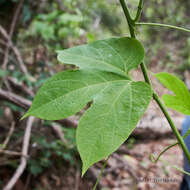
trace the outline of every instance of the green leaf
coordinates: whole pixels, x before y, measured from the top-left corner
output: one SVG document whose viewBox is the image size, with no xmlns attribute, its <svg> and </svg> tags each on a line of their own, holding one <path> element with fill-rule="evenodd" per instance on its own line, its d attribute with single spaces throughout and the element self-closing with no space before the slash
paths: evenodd
<svg viewBox="0 0 190 190">
<path fill-rule="evenodd" d="M 152 92 L 150 86 L 143 82 L 132 82 L 128 75 L 129 70 L 136 68 L 142 61 L 144 57 L 144 50 L 140 43 L 134 39 L 123 37 L 125 38 L 113 38 L 92 43 L 88 45 L 84 45 L 58 52 L 58 59 L 62 62 L 79 66 L 80 70 L 60 72 L 51 78 L 41 87 L 36 96 L 29 111 L 25 114 L 23 118 L 31 115 L 48 120 L 56 120 L 65 118 L 74 114 L 84 108 L 88 102 L 93 101 L 91 106 L 81 118 L 77 129 L 76 136 L 77 146 L 83 162 L 83 175 L 91 165 L 108 156 L 118 148 L 129 136 L 134 129 L 137 123 L 145 111 L 152 97 Z"/>
<path fill-rule="evenodd" d="M 58 59 L 61 63 L 72 64 L 80 67 L 80 69 L 93 69 L 107 71 L 116 73 L 120 75 L 124 76 L 132 69 L 136 68 L 144 58 L 144 50 L 141 44 L 136 40 L 131 38 L 125 37 L 120 38 L 113 38 L 104 40 L 100 40 L 86 45 L 77 46 L 72 48 L 61 51 L 58 51 Z"/>
<path fill-rule="evenodd" d="M 76 139 L 79 152 L 83 162 L 83 170 L 82 174 L 84 174 L 89 167 L 93 164 L 108 156 L 113 152 L 128 138 L 131 133 L 135 128 L 137 123 L 145 111 L 151 99 L 151 90 L 149 86 L 143 82 L 121 81 L 114 82 L 107 88 L 95 97 L 94 102 L 92 106 L 84 115 L 81 119 L 78 126 L 77 131 Z"/>
<path fill-rule="evenodd" d="M 179 79 L 175 76 L 171 74 L 164 72 L 156 74 L 155 73 L 156 78 L 166 87 L 174 93 L 174 95 L 168 95 L 170 94 L 163 95 L 163 97 L 162 98 L 166 106 L 177 111 L 182 113 L 186 115 L 190 115 L 190 94 L 185 84 Z"/>
<path fill-rule="evenodd" d="M 117 75 L 110 73 L 99 71 L 94 71 L 78 70 L 76 71 L 67 71 L 59 73 L 50 78 L 40 89 L 35 97 L 31 107 L 27 113 L 25 114 L 23 118 L 32 115 L 42 119 L 51 120 L 57 120 L 65 118 L 70 116 L 74 114 L 84 108 L 87 103 L 91 101 L 96 94 L 99 93 L 111 83 L 116 80 L 128 80 L 128 78 Z"/>
<path fill-rule="evenodd" d="M 188 129 L 186 132 L 183 136 L 183 139 L 187 138 L 190 134 L 190 125 Z"/>
</svg>

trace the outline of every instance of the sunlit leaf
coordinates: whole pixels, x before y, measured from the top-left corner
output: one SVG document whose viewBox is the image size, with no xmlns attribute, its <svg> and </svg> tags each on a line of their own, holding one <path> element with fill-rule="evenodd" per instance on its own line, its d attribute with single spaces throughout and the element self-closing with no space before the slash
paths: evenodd
<svg viewBox="0 0 190 190">
<path fill-rule="evenodd" d="M 63 51 L 58 51 L 58 60 L 62 63 L 68 64 L 72 64 L 80 67 L 80 69 L 93 69 L 107 71 L 116 73 L 120 75 L 124 76 L 132 69 L 136 68 L 144 58 L 144 50 L 141 44 L 137 40 L 125 37 L 121 38 L 113 38 L 104 40 L 100 40 L 86 45 L 77 46 Z"/>
<path fill-rule="evenodd" d="M 152 97 L 152 92 L 150 86 L 143 82 L 135 82 L 131 80 L 128 74 L 130 70 L 134 69 L 143 61 L 144 55 L 144 50 L 140 43 L 134 39 L 123 37 L 125 38 L 113 38 L 94 42 L 88 45 L 84 45 L 58 52 L 58 58 L 61 62 L 74 65 L 79 66 L 79 70 L 61 72 L 49 79 L 40 89 L 35 97 L 31 107 L 23 118 L 31 115 L 48 120 L 57 120 L 65 118 L 74 114 L 84 108 L 88 102 L 92 102 L 91 106 L 81 118 L 77 130 L 76 140 L 78 149 L 83 162 L 83 174 L 93 164 L 108 156 L 118 148 L 129 136 L 145 111 Z"/>
<path fill-rule="evenodd" d="M 151 91 L 149 86 L 143 82 L 122 81 L 114 82 L 100 94 L 95 97 L 94 103 L 91 108 L 87 111 L 81 119 L 79 125 L 77 129 L 77 146 L 83 162 L 83 175 L 89 167 L 93 164 L 108 156 L 118 148 L 128 138 L 131 133 L 135 128 L 137 123 L 145 111 L 150 101 L 151 97 Z"/>
</svg>

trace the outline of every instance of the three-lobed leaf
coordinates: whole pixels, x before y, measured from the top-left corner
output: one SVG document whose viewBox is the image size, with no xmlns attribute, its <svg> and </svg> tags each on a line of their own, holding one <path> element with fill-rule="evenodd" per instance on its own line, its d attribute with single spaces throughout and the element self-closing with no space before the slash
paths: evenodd
<svg viewBox="0 0 190 190">
<path fill-rule="evenodd" d="M 185 84 L 179 79 L 175 76 L 171 74 L 164 72 L 156 74 L 155 73 L 155 77 L 166 87 L 174 93 L 173 95 L 168 94 L 164 95 L 163 96 L 162 98 L 166 106 L 177 111 L 187 115 L 190 115 L 190 94 Z"/>
<path fill-rule="evenodd" d="M 135 68 L 143 61 L 144 55 L 144 50 L 141 44 L 137 40 L 130 38 L 124 37 L 122 38 L 113 38 L 105 40 L 101 40 L 87 45 L 83 45 L 62 51 L 58 51 L 58 60 L 64 63 L 79 66 L 79 70 L 61 72 L 49 79 L 40 89 L 35 97 L 31 107 L 23 118 L 31 115 L 48 120 L 56 120 L 65 118 L 74 114 L 84 108 L 88 102 L 93 101 L 91 106 L 80 119 L 76 137 L 77 145 L 83 164 L 83 175 L 91 165 L 108 156 L 118 148 L 128 137 L 135 128 L 137 123 L 145 111 L 152 97 L 152 92 L 150 86 L 143 82 L 133 82 L 128 75 L 129 71 Z"/>
</svg>

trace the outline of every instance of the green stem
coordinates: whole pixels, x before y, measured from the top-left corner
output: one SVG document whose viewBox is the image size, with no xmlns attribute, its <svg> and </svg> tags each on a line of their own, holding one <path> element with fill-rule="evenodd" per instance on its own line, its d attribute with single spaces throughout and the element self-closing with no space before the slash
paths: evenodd
<svg viewBox="0 0 190 190">
<path fill-rule="evenodd" d="M 137 25 L 135 26 L 142 25 L 153 26 L 166 27 L 178 30 L 188 32 L 190 33 L 190 30 L 185 28 L 171 25 L 158 23 L 148 23 L 142 22 L 138 22 L 134 24 Z"/>
<path fill-rule="evenodd" d="M 167 147 L 160 153 L 156 159 L 155 158 L 151 153 L 150 157 L 150 160 L 155 163 L 156 163 L 165 152 L 171 148 L 179 144 L 178 142 L 175 143 Z"/>
<path fill-rule="evenodd" d="M 158 95 L 154 92 L 153 95 L 154 100 L 156 101 L 162 111 L 171 127 L 178 141 L 178 142 L 181 146 L 190 164 L 190 154 L 184 142 L 184 140 L 182 136 L 180 134 L 178 130 L 174 124 L 171 118 L 164 105 L 161 101 Z"/>
<path fill-rule="evenodd" d="M 125 16 L 126 17 L 130 32 L 131 36 L 131 37 L 135 38 L 135 33 L 133 25 L 134 25 L 134 21 L 132 19 L 128 10 L 128 8 L 125 3 L 125 0 L 120 0 L 120 3 L 123 9 Z"/>
<path fill-rule="evenodd" d="M 155 163 L 156 163 L 165 152 L 171 148 L 179 144 L 179 142 L 176 142 L 172 144 L 167 147 L 162 151 L 161 152 L 157 157 L 155 160 L 155 158 L 151 153 L 150 157 L 150 160 Z M 184 134 L 182 138 L 184 139 L 188 136 L 190 132 L 190 127 L 187 132 Z"/>
<path fill-rule="evenodd" d="M 178 167 L 174 165 L 171 165 L 171 167 L 172 167 L 184 174 L 188 175 L 189 177 L 190 175 L 190 173 L 181 168 Z"/>
<path fill-rule="evenodd" d="M 101 169 L 100 173 L 97 179 L 96 183 L 93 188 L 93 190 L 96 190 L 97 186 L 98 185 L 103 174 L 103 172 L 108 162 L 109 156 L 104 163 L 104 164 Z"/>
<path fill-rule="evenodd" d="M 133 20 L 135 24 L 137 21 L 138 21 L 141 15 L 141 14 L 143 7 L 143 0 L 140 0 L 139 3 L 137 13 L 135 19 Z"/>
<path fill-rule="evenodd" d="M 151 86 L 152 89 L 152 85 L 149 77 L 148 74 L 146 66 L 143 61 L 140 66 L 141 66 L 141 70 L 142 70 L 145 81 Z"/>
<path fill-rule="evenodd" d="M 154 99 L 157 103 L 165 116 L 173 131 L 178 141 L 178 142 L 181 146 L 190 164 L 190 154 L 185 144 L 183 139 L 180 134 L 173 122 L 163 103 L 161 101 L 158 95 L 154 92 L 153 93 L 153 97 Z M 131 37 L 136 38 L 134 30 L 134 26 L 135 25 L 131 24 L 131 17 L 129 13 L 128 8 L 126 5 L 124 0 L 120 0 L 120 2 L 121 4 L 126 17 L 130 31 Z M 141 66 L 141 67 L 145 80 L 151 87 L 152 88 L 151 82 L 148 76 L 148 72 L 146 67 L 144 63 L 142 61 Z"/>
</svg>

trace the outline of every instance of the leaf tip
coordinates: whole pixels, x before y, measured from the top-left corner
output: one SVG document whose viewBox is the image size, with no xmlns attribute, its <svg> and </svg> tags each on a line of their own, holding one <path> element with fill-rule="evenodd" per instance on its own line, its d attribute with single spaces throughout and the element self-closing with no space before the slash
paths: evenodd
<svg viewBox="0 0 190 190">
<path fill-rule="evenodd" d="M 22 116 L 20 120 L 23 120 L 29 116 L 31 115 L 27 112 L 28 113 L 26 113 Z"/>
<path fill-rule="evenodd" d="M 88 167 L 84 167 L 84 166 L 83 164 L 82 171 L 82 176 L 83 178 L 88 169 Z"/>
<path fill-rule="evenodd" d="M 58 50 L 56 51 L 57 55 L 57 60 L 61 63 L 63 63 L 60 57 L 61 57 L 62 50 Z"/>
</svg>

